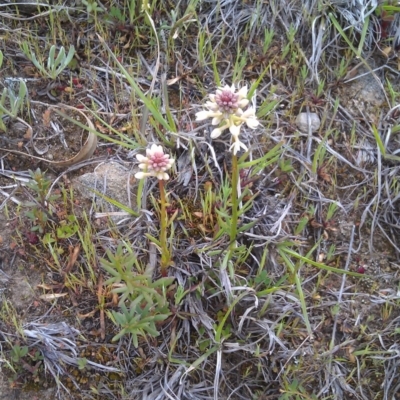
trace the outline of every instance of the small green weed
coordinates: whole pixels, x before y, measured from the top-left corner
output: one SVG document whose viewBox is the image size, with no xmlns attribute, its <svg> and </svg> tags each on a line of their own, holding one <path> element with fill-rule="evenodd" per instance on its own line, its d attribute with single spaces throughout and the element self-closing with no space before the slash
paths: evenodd
<svg viewBox="0 0 400 400">
<path fill-rule="evenodd" d="M 11 350 L 11 359 L 16 363 L 20 362 L 21 359 L 27 355 L 29 350 L 28 346 L 24 346 L 14 345 Z"/>
<path fill-rule="evenodd" d="M 4 88 L 0 100 L 0 130 L 6 131 L 6 127 L 3 121 L 3 116 L 8 116 L 12 118 L 17 118 L 21 111 L 23 110 L 27 100 L 27 88 L 26 84 L 24 80 L 20 79 L 19 82 L 18 94 L 17 95 L 11 87 Z M 18 118 L 19 121 L 28 126 L 23 120 Z"/>
<path fill-rule="evenodd" d="M 48 191 L 52 183 L 50 179 L 46 178 L 45 174 L 39 169 L 35 171 L 28 171 L 32 179 L 26 183 L 27 187 L 34 191 L 33 201 L 24 202 L 25 207 L 31 207 L 31 210 L 25 213 L 26 217 L 32 222 L 32 231 L 37 231 L 40 233 L 44 233 L 49 221 L 52 217 L 52 214 L 49 210 L 49 205 L 59 198 L 59 195 L 52 195 L 48 196 Z"/>
<path fill-rule="evenodd" d="M 45 65 L 43 61 L 38 61 L 34 52 L 31 51 L 27 42 L 23 42 L 22 46 L 22 50 L 27 57 L 35 66 L 43 76 L 55 80 L 61 74 L 63 70 L 67 68 L 71 61 L 72 61 L 75 54 L 75 49 L 73 45 L 69 49 L 68 54 L 66 54 L 65 49 L 62 45 L 57 56 L 56 55 L 56 46 L 52 45 L 50 49 L 49 54 L 47 61 L 47 65 Z"/>
<path fill-rule="evenodd" d="M 108 260 L 104 259 L 100 260 L 101 266 L 112 276 L 104 283 L 113 287 L 112 292 L 120 294 L 119 306 L 122 312 L 111 311 L 110 317 L 121 329 L 119 333 L 113 338 L 113 342 L 130 333 L 135 348 L 139 346 L 138 336 L 146 337 L 147 333 L 155 338 L 159 333 L 155 323 L 165 320 L 170 314 L 166 297 L 166 288 L 173 282 L 174 278 L 161 278 L 153 282 L 150 279 L 148 275 L 142 275 L 135 272 L 143 269 L 138 264 L 136 255 L 128 251 L 119 245 L 114 255 L 109 249 L 107 253 Z"/>
</svg>

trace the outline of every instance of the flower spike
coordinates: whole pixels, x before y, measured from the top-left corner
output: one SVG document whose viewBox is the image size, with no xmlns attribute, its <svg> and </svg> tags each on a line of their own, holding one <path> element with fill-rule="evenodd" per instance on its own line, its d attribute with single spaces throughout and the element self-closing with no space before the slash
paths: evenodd
<svg viewBox="0 0 400 400">
<path fill-rule="evenodd" d="M 251 106 L 246 110 L 243 109 L 248 106 L 249 102 L 247 95 L 248 91 L 247 86 L 242 87 L 236 92 L 234 85 L 230 86 L 226 85 L 217 89 L 215 94 L 210 94 L 209 97 L 210 100 L 205 103 L 205 110 L 196 113 L 196 121 L 201 121 L 208 118 L 212 118 L 211 124 L 218 127 L 211 132 L 211 138 L 214 139 L 220 136 L 224 130 L 228 129 L 232 135 L 233 143 L 230 149 L 235 155 L 241 149 L 247 150 L 247 148 L 239 139 L 240 130 L 244 122 L 250 129 L 254 129 L 260 124 L 255 115 L 255 111 Z"/>
<path fill-rule="evenodd" d="M 150 148 L 146 149 L 146 156 L 139 154 L 136 155 L 137 160 L 140 161 L 139 168 L 143 170 L 135 174 L 136 179 L 141 179 L 152 176 L 156 177 L 160 180 L 169 180 L 169 175 L 165 171 L 171 168 L 175 161 L 175 160 L 168 155 L 164 153 L 162 146 L 158 146 L 153 144 Z"/>
</svg>

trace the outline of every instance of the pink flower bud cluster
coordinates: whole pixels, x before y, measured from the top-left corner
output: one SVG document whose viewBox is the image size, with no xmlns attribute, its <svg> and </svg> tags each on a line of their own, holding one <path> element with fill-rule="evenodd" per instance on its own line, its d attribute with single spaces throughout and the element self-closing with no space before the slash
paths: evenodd
<svg viewBox="0 0 400 400">
<path fill-rule="evenodd" d="M 140 155 L 142 154 L 137 154 L 136 157 L 140 163 L 139 168 L 143 170 L 135 174 L 136 179 L 141 179 L 145 177 L 153 176 L 158 178 L 160 180 L 169 180 L 169 175 L 165 171 L 171 168 L 175 160 L 171 158 L 168 154 L 165 154 L 163 148 L 154 144 L 148 149 L 146 149 L 146 156 Z"/>
<path fill-rule="evenodd" d="M 220 110 L 226 112 L 235 112 L 239 106 L 239 94 L 232 92 L 231 90 L 223 89 L 221 92 L 216 94 L 215 97 L 215 101 L 217 104 Z"/>
</svg>

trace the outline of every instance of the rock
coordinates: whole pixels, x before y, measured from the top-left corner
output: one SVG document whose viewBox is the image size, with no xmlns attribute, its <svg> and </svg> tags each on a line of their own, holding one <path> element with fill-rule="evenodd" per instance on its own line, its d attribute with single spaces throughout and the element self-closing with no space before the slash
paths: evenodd
<svg viewBox="0 0 400 400">
<path fill-rule="evenodd" d="M 358 150 L 356 154 L 355 161 L 356 165 L 360 167 L 362 167 L 366 165 L 374 162 L 376 157 L 376 144 L 375 146 L 370 142 L 366 139 L 361 143 L 356 145 L 352 147 Z"/>
<path fill-rule="evenodd" d="M 341 99 L 341 105 L 346 107 L 346 110 L 356 117 L 366 118 L 375 125 L 377 125 L 380 117 L 381 108 L 386 102 L 383 86 L 378 77 L 373 75 L 366 67 L 360 67 L 357 73 L 359 75 L 349 82 L 343 84 L 344 86 L 339 88 L 339 91 Z M 373 62 L 371 66 L 373 68 Z"/>
<path fill-rule="evenodd" d="M 85 174 L 72 180 L 73 188 L 77 190 L 83 197 L 91 200 L 95 199 L 98 211 L 111 212 L 122 211 L 94 193 L 91 188 L 113 199 L 126 206 L 131 207 L 136 204 L 136 190 L 132 191 L 132 181 L 133 175 L 129 169 L 119 163 L 113 162 L 98 165 L 94 172 Z"/>
<path fill-rule="evenodd" d="M 308 133 L 309 127 L 309 120 L 310 122 L 311 128 L 311 132 L 317 132 L 320 126 L 321 122 L 319 117 L 318 114 L 314 113 L 310 113 L 304 112 L 306 113 L 301 113 L 297 116 L 296 120 L 296 124 L 300 131 L 304 133 Z"/>
<path fill-rule="evenodd" d="M 28 128 L 27 125 L 24 124 L 18 121 L 12 121 L 9 126 L 8 129 L 13 131 L 17 137 L 22 138 L 26 133 Z"/>
</svg>

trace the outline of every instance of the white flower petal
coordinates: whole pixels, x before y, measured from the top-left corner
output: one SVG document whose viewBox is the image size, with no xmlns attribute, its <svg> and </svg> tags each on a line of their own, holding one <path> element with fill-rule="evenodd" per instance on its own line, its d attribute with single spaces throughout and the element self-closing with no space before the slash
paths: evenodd
<svg viewBox="0 0 400 400">
<path fill-rule="evenodd" d="M 209 97 L 212 103 L 215 103 L 215 94 L 210 94 Z"/>
<path fill-rule="evenodd" d="M 259 124 L 260 126 L 260 124 L 255 118 L 253 119 L 247 120 L 246 123 L 248 127 L 252 129 L 256 129 Z"/>
<path fill-rule="evenodd" d="M 148 158 L 151 158 L 155 151 L 154 148 L 156 146 L 154 143 L 151 147 L 146 149 L 146 154 Z"/>
<path fill-rule="evenodd" d="M 142 179 L 146 177 L 147 175 L 147 174 L 141 171 L 142 172 L 138 172 L 135 174 L 135 178 L 138 179 Z"/>
<path fill-rule="evenodd" d="M 246 107 L 249 103 L 249 100 L 245 98 L 243 99 L 242 99 L 238 102 L 238 106 L 241 108 L 242 108 Z"/>
<path fill-rule="evenodd" d="M 249 107 L 246 111 L 243 112 L 242 117 L 244 118 L 255 117 L 255 111 L 253 107 Z"/>
<path fill-rule="evenodd" d="M 235 115 L 239 117 L 241 117 L 243 114 L 243 110 L 241 108 L 237 108 L 235 112 Z"/>
<path fill-rule="evenodd" d="M 201 111 L 196 113 L 196 121 L 201 121 L 209 118 L 210 116 L 210 111 Z"/>
<path fill-rule="evenodd" d="M 216 112 L 220 109 L 219 108 L 218 104 L 210 102 L 206 102 L 205 106 L 210 110 L 214 112 Z"/>
<path fill-rule="evenodd" d="M 211 138 L 213 139 L 217 138 L 222 134 L 222 130 L 219 128 L 215 128 L 211 133 Z"/>
<path fill-rule="evenodd" d="M 149 159 L 141 154 L 137 154 L 136 157 L 139 162 L 147 162 L 148 160 Z"/>
<path fill-rule="evenodd" d="M 247 90 L 247 85 L 243 86 L 238 92 L 239 100 L 244 99 L 247 97 L 248 89 Z"/>
<path fill-rule="evenodd" d="M 252 118 L 247 118 L 246 121 L 247 126 L 252 129 L 256 129 L 259 124 L 260 124 L 258 120 L 254 117 Z"/>
<path fill-rule="evenodd" d="M 237 125 L 233 124 L 229 127 L 230 132 L 234 137 L 238 138 L 242 124 Z"/>
<path fill-rule="evenodd" d="M 167 180 L 169 179 L 169 175 L 166 173 L 162 171 L 160 173 L 159 171 L 156 175 L 157 179 L 162 180 Z"/>
<path fill-rule="evenodd" d="M 231 146 L 229 150 L 232 151 L 232 152 L 235 156 L 239 150 L 240 151 L 241 147 L 244 151 L 247 151 L 248 150 L 247 146 L 236 138 L 238 140 L 234 140 L 234 142 Z"/>
<path fill-rule="evenodd" d="M 154 145 L 156 144 L 152 145 L 152 149 L 154 149 L 154 153 L 160 153 L 164 154 L 164 151 L 161 145 Z"/>
<path fill-rule="evenodd" d="M 259 125 L 259 122 L 256 117 L 254 108 L 250 107 L 241 115 L 241 119 L 245 122 L 249 128 L 254 129 Z"/>
<path fill-rule="evenodd" d="M 211 124 L 214 125 L 219 125 L 223 119 L 223 115 L 221 114 L 222 115 L 215 116 L 212 120 Z"/>
</svg>

